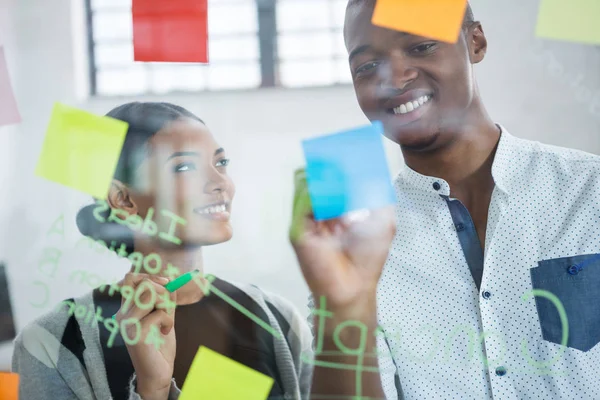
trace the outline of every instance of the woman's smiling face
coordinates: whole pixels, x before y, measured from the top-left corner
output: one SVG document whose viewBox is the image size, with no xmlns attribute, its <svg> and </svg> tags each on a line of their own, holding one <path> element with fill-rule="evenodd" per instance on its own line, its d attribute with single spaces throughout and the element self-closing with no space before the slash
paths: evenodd
<svg viewBox="0 0 600 400">
<path fill-rule="evenodd" d="M 147 157 L 140 165 L 136 173 L 136 181 L 140 184 L 140 191 L 133 192 L 132 199 L 135 203 L 141 216 L 145 216 L 151 207 L 155 209 L 155 218 L 160 232 L 168 232 L 171 218 L 162 218 L 160 210 L 169 210 L 185 220 L 185 224 L 178 224 L 174 235 L 182 240 L 182 245 L 187 246 L 210 245 L 224 242 L 232 238 L 232 228 L 230 223 L 231 203 L 235 193 L 235 187 L 227 172 L 228 162 L 224 149 L 219 146 L 204 123 L 188 118 L 182 118 L 167 124 L 149 140 Z"/>
</svg>

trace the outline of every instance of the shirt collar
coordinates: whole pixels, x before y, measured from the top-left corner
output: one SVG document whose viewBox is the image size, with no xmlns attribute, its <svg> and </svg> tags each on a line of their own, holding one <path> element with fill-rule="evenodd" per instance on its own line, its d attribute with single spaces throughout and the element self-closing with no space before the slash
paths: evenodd
<svg viewBox="0 0 600 400">
<path fill-rule="evenodd" d="M 510 180 L 513 169 L 511 166 L 512 162 L 511 159 L 515 157 L 518 144 L 518 139 L 510 134 L 503 126 L 498 125 L 501 130 L 501 134 L 492 166 L 492 175 L 495 183 L 498 188 L 505 193 L 509 193 Z M 450 188 L 448 183 L 443 179 L 436 177 L 423 175 L 413 170 L 404 163 L 400 171 L 396 181 L 406 183 L 422 190 L 444 196 L 450 196 Z"/>
</svg>

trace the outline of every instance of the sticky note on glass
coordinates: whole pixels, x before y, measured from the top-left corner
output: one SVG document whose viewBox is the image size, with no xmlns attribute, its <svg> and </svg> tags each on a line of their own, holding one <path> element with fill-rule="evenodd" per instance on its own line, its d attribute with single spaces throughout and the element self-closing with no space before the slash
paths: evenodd
<svg viewBox="0 0 600 400">
<path fill-rule="evenodd" d="M 56 182 L 102 199 L 106 198 L 122 148 L 128 127 L 128 123 L 107 117 L 99 116 L 58 103 L 54 107 L 43 145 L 41 154 L 35 172 L 37 176 Z"/>
<path fill-rule="evenodd" d="M 536 35 L 540 37 L 559 40 L 571 41 L 589 44 L 600 44 L 600 0 L 542 0 L 539 7 L 538 20 L 536 28 Z"/>
<path fill-rule="evenodd" d="M 342 132 L 302 141 L 306 163 L 306 177 L 315 220 L 336 218 L 353 211 L 378 208 L 395 203 L 395 195 L 392 185 L 382 140 L 383 128 L 381 123 L 377 121 L 370 125 Z"/>
<path fill-rule="evenodd" d="M 0 372 L 0 400 L 18 400 L 18 395 L 19 375 L 14 373 L 10 373 Z"/>
<path fill-rule="evenodd" d="M 217 400 L 265 400 L 269 395 L 273 382 L 272 378 L 243 365 L 207 348 L 202 346 L 196 355 L 190 368 L 178 400 L 219 399 Z"/>
<path fill-rule="evenodd" d="M 0 126 L 18 123 L 21 119 L 18 109 L 11 83 L 7 64 L 4 49 L 1 45 L 0 47 L 0 122 Z"/>
<path fill-rule="evenodd" d="M 455 44 L 459 35 L 467 5 L 467 0 L 377 0 L 372 19 L 372 24 L 383 27 Z"/>
<path fill-rule="evenodd" d="M 132 0 L 134 61 L 155 62 L 187 62 L 208 63 L 208 47 L 207 0 Z"/>
</svg>

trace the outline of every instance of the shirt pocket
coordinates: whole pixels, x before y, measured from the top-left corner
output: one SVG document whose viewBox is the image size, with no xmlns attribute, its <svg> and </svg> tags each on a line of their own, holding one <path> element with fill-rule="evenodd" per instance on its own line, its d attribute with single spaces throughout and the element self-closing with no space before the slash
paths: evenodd
<svg viewBox="0 0 600 400">
<path fill-rule="evenodd" d="M 555 295 L 562 304 L 566 313 L 568 324 L 568 336 L 567 347 L 586 352 L 593 348 L 600 340 L 600 254 L 591 254 L 538 261 L 538 267 L 530 269 L 533 289 L 543 290 Z M 559 312 L 555 304 L 546 297 L 535 296 L 535 300 L 541 327 L 543 339 L 552 343 L 561 344 L 562 338 L 562 325 Z"/>
</svg>

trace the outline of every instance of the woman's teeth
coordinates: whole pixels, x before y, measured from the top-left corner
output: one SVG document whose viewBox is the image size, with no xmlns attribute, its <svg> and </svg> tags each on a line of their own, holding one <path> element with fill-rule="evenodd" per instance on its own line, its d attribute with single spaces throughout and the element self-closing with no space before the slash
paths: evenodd
<svg viewBox="0 0 600 400">
<path fill-rule="evenodd" d="M 214 206 L 201 209 L 197 211 L 198 213 L 203 214 L 211 214 L 225 212 L 226 210 L 226 206 L 224 205 L 217 205 L 219 206 Z"/>
<path fill-rule="evenodd" d="M 431 99 L 430 95 L 420 97 L 416 100 L 408 102 L 397 107 L 393 108 L 393 114 L 405 114 L 413 111 L 420 107 Z"/>
</svg>

